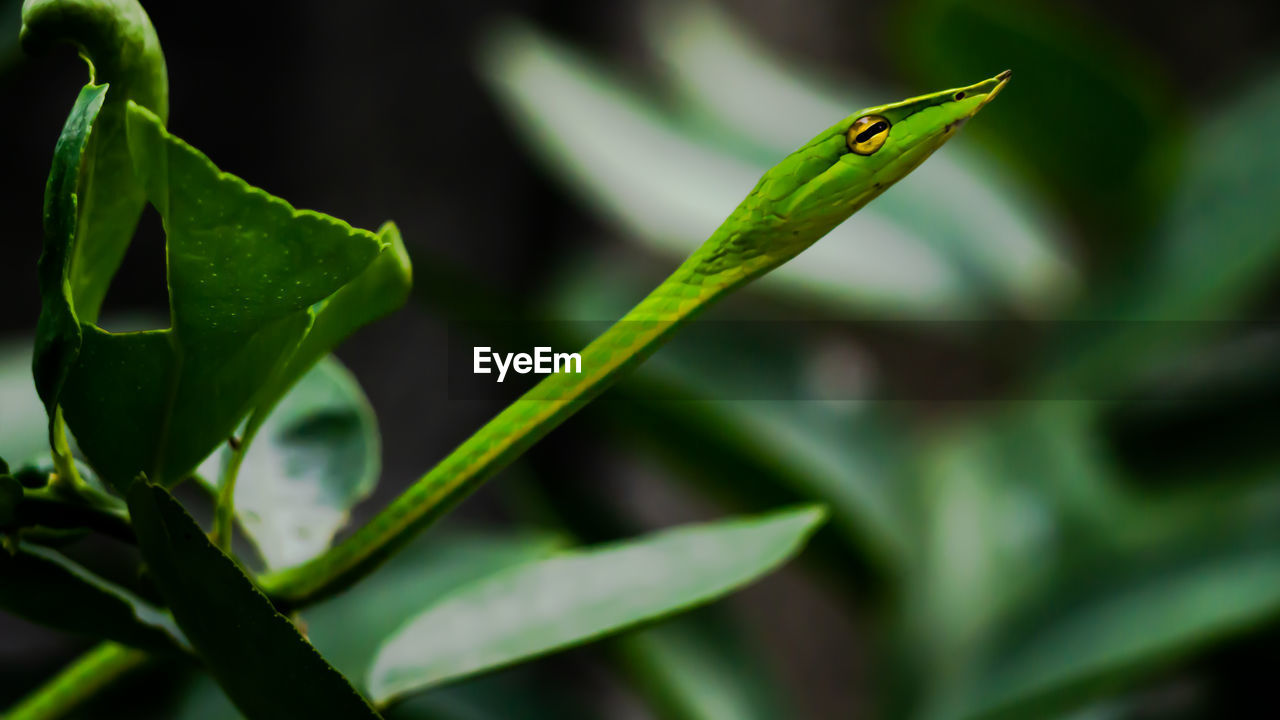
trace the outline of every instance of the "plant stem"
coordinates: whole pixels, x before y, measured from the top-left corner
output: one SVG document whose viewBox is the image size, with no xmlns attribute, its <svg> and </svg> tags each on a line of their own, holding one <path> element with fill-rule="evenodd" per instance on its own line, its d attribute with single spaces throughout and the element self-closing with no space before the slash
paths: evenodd
<svg viewBox="0 0 1280 720">
<path fill-rule="evenodd" d="M 65 715 L 119 677 L 141 665 L 148 658 L 145 652 L 107 641 L 97 646 L 77 659 L 40 687 L 28 695 L 4 715 L 5 720 L 49 720 Z"/>
<path fill-rule="evenodd" d="M 235 511 L 235 488 L 239 470 L 252 437 L 248 434 L 239 441 L 232 442 L 232 453 L 221 473 L 218 484 L 218 492 L 216 502 L 213 529 L 210 536 L 212 542 L 223 551 L 230 554 L 233 534 Z"/>
</svg>

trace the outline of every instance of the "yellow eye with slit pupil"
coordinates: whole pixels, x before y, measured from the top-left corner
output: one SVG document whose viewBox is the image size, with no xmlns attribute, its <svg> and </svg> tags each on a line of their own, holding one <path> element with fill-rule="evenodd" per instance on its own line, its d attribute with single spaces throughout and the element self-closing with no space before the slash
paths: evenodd
<svg viewBox="0 0 1280 720">
<path fill-rule="evenodd" d="M 878 115 L 868 115 L 857 118 L 846 133 L 848 147 L 853 152 L 860 155 L 871 155 L 883 146 L 889 134 L 891 123 L 885 118 Z"/>
</svg>

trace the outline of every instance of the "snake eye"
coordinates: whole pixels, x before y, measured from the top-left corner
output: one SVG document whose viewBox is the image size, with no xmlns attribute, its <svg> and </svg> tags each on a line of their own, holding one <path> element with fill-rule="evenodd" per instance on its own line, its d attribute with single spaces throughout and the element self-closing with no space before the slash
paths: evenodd
<svg viewBox="0 0 1280 720">
<path fill-rule="evenodd" d="M 856 119 L 846 134 L 849 149 L 853 152 L 860 155 L 871 155 L 883 146 L 889 134 L 891 125 L 887 119 L 878 115 L 867 115 Z"/>
</svg>

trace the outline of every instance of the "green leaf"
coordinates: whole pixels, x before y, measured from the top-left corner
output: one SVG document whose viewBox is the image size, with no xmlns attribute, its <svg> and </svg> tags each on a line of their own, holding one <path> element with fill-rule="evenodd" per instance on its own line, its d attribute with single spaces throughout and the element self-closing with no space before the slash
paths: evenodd
<svg viewBox="0 0 1280 720">
<path fill-rule="evenodd" d="M 1157 64 L 1141 53 L 1136 43 L 1108 32 L 1107 25 L 1067 4 L 1016 0 L 916 0 L 895 5 L 897 31 L 889 40 L 897 57 L 926 88 L 951 86 L 1010 67 L 1015 80 L 1001 93 L 999 106 L 967 130 L 1003 149 L 1002 158 L 1048 189 L 1063 210 L 1080 219 L 1093 232 L 1097 254 L 1112 254 L 1136 233 L 1148 228 L 1167 193 L 1171 160 L 1181 148 L 1181 117 L 1169 89 L 1173 85 L 1159 73 Z"/>
<path fill-rule="evenodd" d="M 781 158 L 777 153 L 745 154 L 718 147 L 705 136 L 690 132 L 586 61 L 524 24 L 495 31 L 482 49 L 483 76 L 533 153 L 589 204 L 655 250 L 683 258 L 708 237 L 766 169 Z M 977 299 L 961 273 L 917 236 L 898 230 L 871 205 L 800 256 L 761 279 L 759 286 L 838 310 L 879 311 L 898 314 L 961 314 Z M 834 122 L 826 117 L 817 128 Z M 795 139 L 796 145 L 808 139 L 807 135 Z M 836 119 L 853 110 L 845 107 Z"/>
<path fill-rule="evenodd" d="M 1134 285 L 1131 312 L 1141 318 L 1221 320 L 1265 288 L 1280 264 L 1280 239 L 1274 229 L 1280 224 L 1280 209 L 1274 201 L 1280 193 L 1280 150 L 1274 141 L 1274 131 L 1280 121 L 1280 74 L 1273 74 L 1223 102 L 1212 116 L 1196 124 L 1188 161 L 1159 241 L 1151 247 L 1151 257 Z"/>
<path fill-rule="evenodd" d="M 1150 363 L 1161 360 L 1214 330 L 1218 321 L 1231 319 L 1268 287 L 1280 266 L 1280 205 L 1274 201 L 1280 194 L 1280 150 L 1272 137 L 1280 119 L 1280 74 L 1273 74 L 1226 101 L 1206 105 L 1212 112 L 1196 123 L 1185 173 L 1181 176 L 1171 209 L 1154 240 L 1144 247 L 1134 268 L 1098 290 L 1080 314 L 1085 318 L 1104 322 L 1072 324 L 1058 365 L 1052 369 L 1060 382 L 1076 382 L 1095 392 L 1120 387 Z"/>
<path fill-rule="evenodd" d="M 31 368 L 33 348 L 31 342 L 1 342 L 0 347 L 0 454 L 7 458 L 15 467 L 25 462 L 41 457 L 47 458 L 50 449 L 45 411 L 32 383 Z"/>
<path fill-rule="evenodd" d="M 384 246 L 376 236 L 319 213 L 297 209 L 229 174 L 220 172 L 206 157 L 165 130 L 158 117 L 135 104 L 128 105 L 129 142 L 138 175 L 165 223 L 172 327 L 166 330 L 112 334 L 85 323 L 82 350 L 60 399 L 65 416 L 90 464 L 112 485 L 125 489 L 140 472 L 163 484 L 175 483 L 230 435 L 271 386 L 312 324 L 312 306 L 335 292 L 367 267 Z"/>
<path fill-rule="evenodd" d="M 129 506 L 145 562 L 179 624 L 208 669 L 239 709 L 251 720 L 263 720 L 285 717 L 333 718 L 375 718 L 379 716 L 341 674 L 327 663 L 228 557 L 210 542 L 196 523 L 164 488 L 139 480 L 129 490 Z"/>
<path fill-rule="evenodd" d="M 306 610 L 304 614 L 312 641 L 338 668 L 354 677 L 362 677 L 373 661 L 382 641 L 420 612 L 422 608 L 441 599 L 457 588 L 469 585 L 502 570 L 548 557 L 564 549 L 565 539 L 550 534 L 526 533 L 503 535 L 456 531 L 424 537 L 393 557 L 372 576 L 346 592 Z"/>
<path fill-rule="evenodd" d="M 1208 644 L 1280 617 L 1280 537 L 1276 530 L 1277 496 L 1271 490 L 1266 498 L 1249 497 L 1227 521 L 1194 530 L 1186 527 L 1178 538 L 1155 549 L 1087 563 L 1088 575 L 1063 577 L 1046 604 L 1009 628 L 1003 643 L 973 674 L 964 703 L 955 708 L 967 715 L 1029 716 L 1069 707 L 1132 682 L 1138 676 L 1173 663 Z M 1194 512 L 1205 513 L 1202 502 Z"/>
<path fill-rule="evenodd" d="M 565 544 L 562 538 L 541 534 L 492 535 L 444 529 L 440 532 L 420 537 L 357 586 L 302 612 L 310 640 L 336 668 L 351 677 L 361 677 L 375 657 L 380 640 L 414 616 L 421 608 L 455 588 L 474 582 L 499 570 L 548 556 Z M 415 698 L 414 705 L 425 705 L 436 711 L 424 715 L 433 718 L 507 717 L 514 710 L 512 705 L 497 704 L 502 709 L 492 715 L 448 712 L 444 708 L 484 701 L 493 706 L 492 688 L 468 688 L 469 682 Z M 237 714 L 212 682 L 196 682 L 167 715 L 184 720 L 226 720 Z M 420 717 L 423 713 L 405 712 L 405 706 L 397 706 L 395 716 Z"/>
<path fill-rule="evenodd" d="M 455 679 L 582 643 L 633 625 L 716 599 L 772 570 L 794 554 L 823 520 L 822 510 L 810 507 L 759 517 L 677 528 L 631 542 L 570 553 L 510 569 L 459 589 L 427 608 L 384 642 L 368 675 L 371 696 L 383 702 Z"/>
<path fill-rule="evenodd" d="M 246 435 L 250 436 L 293 384 L 334 348 L 358 329 L 396 310 L 407 301 L 412 285 L 412 267 L 398 227 L 389 221 L 378 230 L 378 237 L 383 247 L 378 255 L 363 272 L 332 295 L 315 306 L 316 317 L 310 330 L 288 363 L 264 394 L 250 419 Z"/>
<path fill-rule="evenodd" d="M 126 136 L 126 105 L 132 101 L 155 112 L 163 123 L 168 113 L 168 80 L 165 62 L 154 27 L 138 0 L 100 0 L 72 3 L 61 0 L 29 0 L 23 5 L 21 39 L 28 52 L 37 52 L 61 40 L 77 45 L 89 62 L 93 84 L 111 85 L 85 152 L 75 242 L 68 258 L 71 304 L 81 322 L 95 322 L 109 286 L 130 243 L 145 201 L 142 185 L 135 179 Z"/>
<path fill-rule="evenodd" d="M 76 363 L 82 342 L 81 330 L 71 294 L 71 260 L 75 239 L 81 164 L 91 129 L 105 98 L 106 86 L 87 85 L 79 93 L 57 143 L 45 193 L 43 250 L 38 265 L 42 309 L 37 326 L 33 364 L 35 387 L 47 410 L 51 441 L 58 404 L 66 382 Z"/>
<path fill-rule="evenodd" d="M 914 494 L 915 515 L 908 520 L 920 536 L 918 553 L 900 571 L 904 601 L 897 640 L 907 696 L 897 700 L 948 717 L 953 698 L 966 692 L 973 680 L 971 673 L 1017 616 L 1036 604 L 1067 568 L 1088 567 L 1132 544 L 1124 535 L 1147 530 L 1146 516 L 1115 487 L 1116 478 L 1096 442 L 1093 407 L 1071 403 L 1015 403 L 977 423 L 949 427 L 914 453 L 920 465 L 902 478 Z"/>
<path fill-rule="evenodd" d="M 866 236 L 907 237 L 928 245 L 931 251 L 970 278 L 971 292 L 987 294 L 1032 313 L 1044 313 L 1066 296 L 1075 283 L 1075 270 L 1057 246 L 1051 230 L 1054 222 L 1011 177 L 974 148 L 968 137 L 953 142 L 878 200 L 849 219 L 840 234 L 812 249 L 824 255 L 814 262 L 822 265 L 840 255 L 861 263 L 874 251 L 856 248 Z M 655 3 L 645 32 L 664 68 L 663 79 L 673 85 L 685 114 L 695 116 L 715 136 L 735 135 L 760 148 L 761 160 L 781 157 L 806 140 L 818 128 L 848 114 L 853 107 L 874 105 L 910 91 L 885 92 L 862 83 L 833 82 L 781 59 L 717 7 L 705 2 Z M 957 84 L 970 81 L 957 75 Z"/>
<path fill-rule="evenodd" d="M 1197 493 L 1131 498 L 1097 446 L 1094 408 L 1076 403 L 1023 404 L 976 426 L 949 432 L 924 451 L 916 523 L 927 539 L 919 562 L 909 568 L 905 589 L 907 634 L 899 642 L 920 675 L 912 699 L 922 703 L 925 717 L 964 717 L 998 711 L 1016 717 L 1043 716 L 1115 690 L 1226 635 L 1280 615 L 1279 497 L 1275 488 L 1232 494 L 1216 486 Z"/>
<path fill-rule="evenodd" d="M 221 466 L 209 470 L 218 480 L 221 502 L 230 502 L 225 484 L 231 483 L 237 497 L 245 493 L 236 482 L 244 456 L 252 451 L 258 433 L 286 392 L 334 347 L 360 327 L 399 308 L 406 301 L 412 286 L 412 268 L 398 228 L 388 221 L 377 233 L 384 248 L 362 273 L 330 297 L 313 306 L 314 323 L 290 359 L 265 386 L 242 432 L 239 449 L 224 451 Z M 348 468 L 337 468 L 317 494 L 314 483 L 283 483 L 278 480 L 293 473 L 287 471 L 255 484 L 248 500 L 251 506 L 239 514 L 246 526 L 260 525 L 272 506 L 281 509 L 280 501 L 291 502 L 303 501 L 315 510 L 302 524 L 296 521 L 298 514 L 294 508 L 273 513 L 279 521 L 293 516 L 292 527 L 276 527 L 291 540 L 257 543 L 269 565 L 283 567 L 300 564 L 327 548 L 335 532 L 345 523 L 348 509 L 368 494 L 377 480 L 379 453 L 376 421 L 355 379 L 346 376 L 346 394 L 352 398 L 351 407 L 360 407 L 362 411 L 349 416 L 359 421 L 344 428 L 328 424 L 327 430 L 342 433 L 361 446 L 365 465 L 354 477 Z M 219 519 L 215 535 L 230 531 L 227 517 Z M 350 441 L 332 457 L 344 456 L 354 445 Z M 269 473 L 280 473 L 279 468 L 271 468 Z M 254 457 L 267 457 L 258 452 Z"/>
<path fill-rule="evenodd" d="M 108 639 L 131 646 L 158 651 L 172 651 L 185 642 L 170 617 L 127 591 L 91 573 L 58 553 L 37 546 L 22 544 L 12 553 L 0 548 L 0 608 L 43 626 L 98 639 Z"/>
<path fill-rule="evenodd" d="M 380 473 L 380 441 L 376 418 L 356 379 L 331 355 L 312 367 L 266 418 L 255 441 L 249 446 L 239 469 L 239 479 L 235 487 L 235 507 L 240 523 L 271 569 L 281 569 L 307 561 L 327 549 L 335 533 L 345 525 L 351 508 L 371 493 Z M 226 447 L 203 463 L 198 474 L 208 482 L 219 477 L 235 451 Z"/>
<path fill-rule="evenodd" d="M 981 653 L 993 632 L 1010 613 L 1044 584 L 1054 568 L 1055 539 L 1060 530 L 1052 498 L 1007 466 L 1000 434 L 982 426 L 969 426 L 939 439 L 921 452 L 918 487 L 920 552 L 904 579 L 906 603 L 905 636 L 899 640 L 921 678 L 923 699 L 948 696 L 963 680 L 962 669 Z"/>
</svg>

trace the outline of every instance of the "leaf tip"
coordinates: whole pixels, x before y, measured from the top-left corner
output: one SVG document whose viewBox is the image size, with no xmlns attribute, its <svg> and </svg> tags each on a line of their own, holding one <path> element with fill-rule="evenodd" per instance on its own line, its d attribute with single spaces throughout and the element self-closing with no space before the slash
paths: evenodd
<svg viewBox="0 0 1280 720">
<path fill-rule="evenodd" d="M 403 285 L 406 295 L 412 284 L 412 264 L 400 230 L 394 221 L 388 220 L 380 226 L 376 234 L 393 261 L 397 276 L 397 280 Z"/>
<path fill-rule="evenodd" d="M 829 519 L 829 510 L 827 506 L 822 504 L 808 504 L 781 511 L 780 514 L 785 515 L 787 520 L 794 520 L 797 525 L 803 528 L 804 536 L 807 537 L 818 530 Z"/>
</svg>

